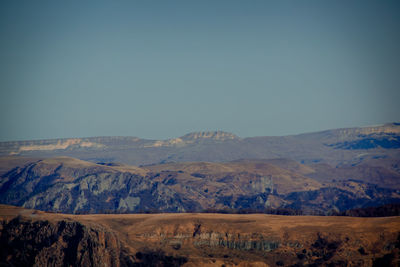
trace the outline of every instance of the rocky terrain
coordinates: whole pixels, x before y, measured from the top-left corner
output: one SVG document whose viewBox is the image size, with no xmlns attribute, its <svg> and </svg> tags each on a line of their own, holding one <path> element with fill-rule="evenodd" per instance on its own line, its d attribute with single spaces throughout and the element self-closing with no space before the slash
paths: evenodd
<svg viewBox="0 0 400 267">
<path fill-rule="evenodd" d="M 188 162 L 151 165 L 139 167 L 112 163 L 93 163 L 67 157 L 52 158 L 48 159 L 17 157 L 5 157 L 0 159 L 1 178 L 0 183 L 0 203 L 14 205 L 48 211 L 68 213 L 114 213 L 195 212 L 223 212 L 236 213 L 263 212 L 281 214 L 306 214 L 323 215 L 338 214 L 350 209 L 372 207 L 400 203 L 400 174 L 396 173 L 374 180 L 369 176 L 358 176 L 357 169 L 334 168 L 338 175 L 329 172 L 331 180 L 321 174 L 321 168 L 332 169 L 318 165 L 306 165 L 285 159 L 261 160 L 242 160 L 222 163 L 202 162 Z M 342 177 L 340 172 L 347 173 L 354 172 L 354 176 Z M 375 175 L 371 170 L 370 175 Z"/>
<path fill-rule="evenodd" d="M 149 140 L 132 137 L 103 137 L 7 142 L 0 143 L 0 203 L 10 204 L 39 209 L 72 213 L 81 212 L 155 212 L 159 211 L 178 212 L 213 210 L 228 210 L 232 212 L 247 210 L 259 211 L 285 209 L 284 212 L 310 214 L 330 214 L 352 209 L 371 207 L 399 203 L 400 177 L 400 123 L 393 123 L 380 126 L 329 130 L 321 132 L 279 137 L 260 137 L 242 138 L 227 132 L 203 132 L 191 133 L 178 138 L 166 140 Z"/>
<path fill-rule="evenodd" d="M 199 132 L 168 140 L 148 140 L 131 137 L 102 137 L 10 142 L 0 142 L 0 204 L 0 221 L 0 266 L 399 266 L 400 230 L 400 124 L 393 123 L 381 126 L 331 130 L 322 132 L 281 137 L 264 137 L 242 138 L 230 133 L 220 132 Z M 292 215 L 341 215 L 323 217 L 266 215 L 265 213 Z M 393 216 L 378 218 L 357 218 L 348 216 Z"/>
<path fill-rule="evenodd" d="M 4 266 L 166 266 L 398 266 L 400 246 L 400 217 L 370 218 L 260 215 L 186 214 L 71 215 L 48 213 L 9 206 L 0 205 L 0 264 Z"/>
</svg>

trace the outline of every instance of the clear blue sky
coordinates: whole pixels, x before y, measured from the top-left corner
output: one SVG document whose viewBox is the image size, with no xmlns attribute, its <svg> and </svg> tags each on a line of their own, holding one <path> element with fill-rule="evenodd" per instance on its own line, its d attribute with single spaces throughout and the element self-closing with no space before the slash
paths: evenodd
<svg viewBox="0 0 400 267">
<path fill-rule="evenodd" d="M 183 1 L 0 1 L 0 141 L 12 140 L 119 135 L 158 139 L 163 139 L 180 136 L 192 131 L 209 130 L 224 130 L 243 136 L 285 135 L 340 127 L 363 126 L 400 120 L 400 1 Z"/>
</svg>

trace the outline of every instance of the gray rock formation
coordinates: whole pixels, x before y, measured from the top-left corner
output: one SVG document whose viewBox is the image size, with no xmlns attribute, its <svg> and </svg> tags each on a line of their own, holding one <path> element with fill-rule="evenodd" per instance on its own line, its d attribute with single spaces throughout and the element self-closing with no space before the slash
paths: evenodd
<svg viewBox="0 0 400 267">
<path fill-rule="evenodd" d="M 1 222 L 0 238 L 0 264 L 4 264 L 7 266 L 101 266 L 116 267 L 131 266 L 134 260 L 127 254 L 115 234 L 98 226 L 88 227 L 78 222 L 72 221 L 61 221 L 57 222 L 24 220 L 18 217 L 8 222 L 4 221 Z"/>
</svg>

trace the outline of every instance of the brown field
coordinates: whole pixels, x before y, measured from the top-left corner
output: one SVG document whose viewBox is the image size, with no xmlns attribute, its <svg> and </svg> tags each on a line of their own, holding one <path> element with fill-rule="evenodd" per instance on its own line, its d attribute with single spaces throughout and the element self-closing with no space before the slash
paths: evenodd
<svg viewBox="0 0 400 267">
<path fill-rule="evenodd" d="M 18 216 L 27 221 L 47 221 L 54 223 L 61 221 L 77 221 L 89 228 L 95 228 L 105 232 L 110 232 L 116 235 L 128 253 L 134 258 L 138 252 L 155 251 L 161 251 L 167 255 L 187 258 L 186 266 L 223 266 L 273 266 L 278 263 L 287 266 L 295 264 L 326 264 L 356 266 L 371 266 L 385 255 L 391 255 L 390 266 L 397 266 L 399 262 L 398 253 L 399 247 L 400 217 L 368 218 L 301 216 L 284 216 L 257 214 L 244 215 L 232 214 L 191 214 L 183 213 L 145 214 L 73 215 L 49 213 L 10 206 L 0 205 L 0 219 L 7 222 Z"/>
</svg>

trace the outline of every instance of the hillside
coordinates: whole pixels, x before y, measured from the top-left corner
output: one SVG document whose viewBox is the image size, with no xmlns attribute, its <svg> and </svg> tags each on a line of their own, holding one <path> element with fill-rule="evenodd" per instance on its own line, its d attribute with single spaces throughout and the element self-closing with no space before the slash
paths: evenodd
<svg viewBox="0 0 400 267">
<path fill-rule="evenodd" d="M 400 217 L 376 218 L 325 217 L 260 215 L 184 214 L 99 215 L 70 215 L 46 213 L 9 206 L 0 205 L 0 264 L 23 265 L 37 264 L 42 266 L 48 264 L 82 266 L 101 266 L 176 266 L 340 266 L 399 266 L 400 234 Z"/>
<path fill-rule="evenodd" d="M 0 161 L 1 176 L 0 185 L 0 203 L 20 206 L 48 211 L 74 213 L 176 212 L 222 211 L 227 212 L 283 212 L 291 214 L 334 214 L 352 209 L 400 203 L 400 174 L 395 173 L 391 176 L 386 175 L 375 181 L 368 176 L 362 177 L 363 168 L 355 167 L 349 169 L 335 168 L 336 174 L 324 165 L 306 165 L 287 159 L 259 160 L 240 160 L 222 163 L 210 162 L 187 162 L 150 165 L 139 167 L 114 163 L 110 164 L 101 163 L 97 164 L 68 157 L 47 158 L 3 157 Z M 351 177 L 344 178 L 341 173 L 353 173 L 358 180 Z M 330 175 L 324 177 L 324 171 Z"/>
</svg>

